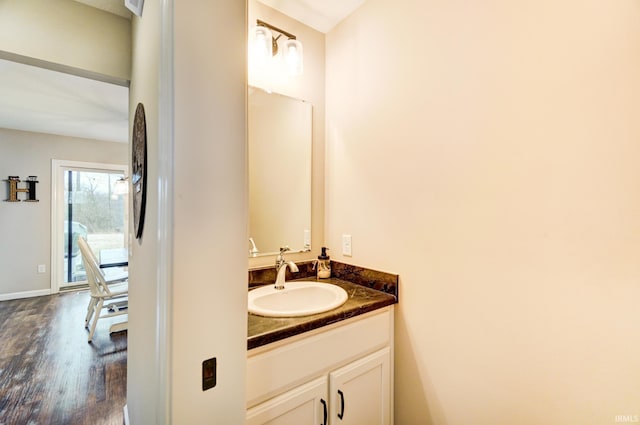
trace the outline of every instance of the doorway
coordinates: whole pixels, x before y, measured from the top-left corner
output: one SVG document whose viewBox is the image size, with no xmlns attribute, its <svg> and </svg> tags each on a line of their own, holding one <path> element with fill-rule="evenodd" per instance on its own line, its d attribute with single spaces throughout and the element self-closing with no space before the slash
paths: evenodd
<svg viewBox="0 0 640 425">
<path fill-rule="evenodd" d="M 122 181 L 127 188 L 129 183 L 124 180 L 127 176 L 125 165 L 93 163 L 53 160 L 52 167 L 52 233 L 51 238 L 52 294 L 62 289 L 86 284 L 86 274 L 77 242 L 80 237 L 85 238 L 98 259 L 102 251 L 111 250 L 126 250 L 128 246 L 128 194 L 119 189 Z M 121 275 L 126 277 L 126 270 L 117 267 L 105 269 L 105 274 L 108 279 L 116 279 Z"/>
</svg>

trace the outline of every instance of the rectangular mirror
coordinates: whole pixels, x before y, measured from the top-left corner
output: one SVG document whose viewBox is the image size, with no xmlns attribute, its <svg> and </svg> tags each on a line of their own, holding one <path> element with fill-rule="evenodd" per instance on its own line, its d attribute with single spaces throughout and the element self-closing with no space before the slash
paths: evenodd
<svg viewBox="0 0 640 425">
<path fill-rule="evenodd" d="M 305 101 L 270 92 L 249 86 L 248 107 L 248 158 L 249 180 L 249 257 L 278 254 L 280 247 L 288 246 L 292 251 L 309 251 L 311 247 L 311 195 L 312 105 Z"/>
</svg>

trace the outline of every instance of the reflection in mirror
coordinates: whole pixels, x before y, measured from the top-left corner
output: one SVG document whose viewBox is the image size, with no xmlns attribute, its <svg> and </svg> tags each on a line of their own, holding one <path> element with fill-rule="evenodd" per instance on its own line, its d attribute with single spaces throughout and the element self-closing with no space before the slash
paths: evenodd
<svg viewBox="0 0 640 425">
<path fill-rule="evenodd" d="M 304 101 L 250 87 L 248 105 L 249 218 L 249 232 L 248 251 L 250 256 L 274 255 L 279 252 L 280 247 L 288 246 L 292 251 L 309 251 L 311 247 L 311 174 L 312 124 L 312 105 Z"/>
</svg>

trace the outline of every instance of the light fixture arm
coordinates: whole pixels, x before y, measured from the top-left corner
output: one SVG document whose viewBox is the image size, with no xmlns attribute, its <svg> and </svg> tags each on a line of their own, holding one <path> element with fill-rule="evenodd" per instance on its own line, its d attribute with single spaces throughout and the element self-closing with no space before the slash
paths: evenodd
<svg viewBox="0 0 640 425">
<path fill-rule="evenodd" d="M 259 26 L 263 26 L 273 31 L 275 31 L 281 34 L 286 36 L 287 38 L 295 40 L 296 36 L 290 33 L 272 25 L 263 21 L 258 19 L 257 21 L 257 25 Z"/>
</svg>

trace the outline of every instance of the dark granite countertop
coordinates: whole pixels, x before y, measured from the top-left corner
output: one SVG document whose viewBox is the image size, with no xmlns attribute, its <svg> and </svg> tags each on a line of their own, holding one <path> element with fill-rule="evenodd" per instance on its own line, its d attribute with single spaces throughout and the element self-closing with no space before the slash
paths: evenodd
<svg viewBox="0 0 640 425">
<path fill-rule="evenodd" d="M 349 297 L 341 307 L 322 313 L 306 316 L 290 318 L 282 318 L 264 317 L 252 314 L 248 314 L 248 350 L 264 345 L 353 317 L 393 304 L 397 303 L 397 296 L 359 284 L 352 283 L 338 278 L 322 279 L 322 281 L 342 287 L 347 293 Z M 313 280 L 307 278 L 299 280 Z"/>
</svg>

